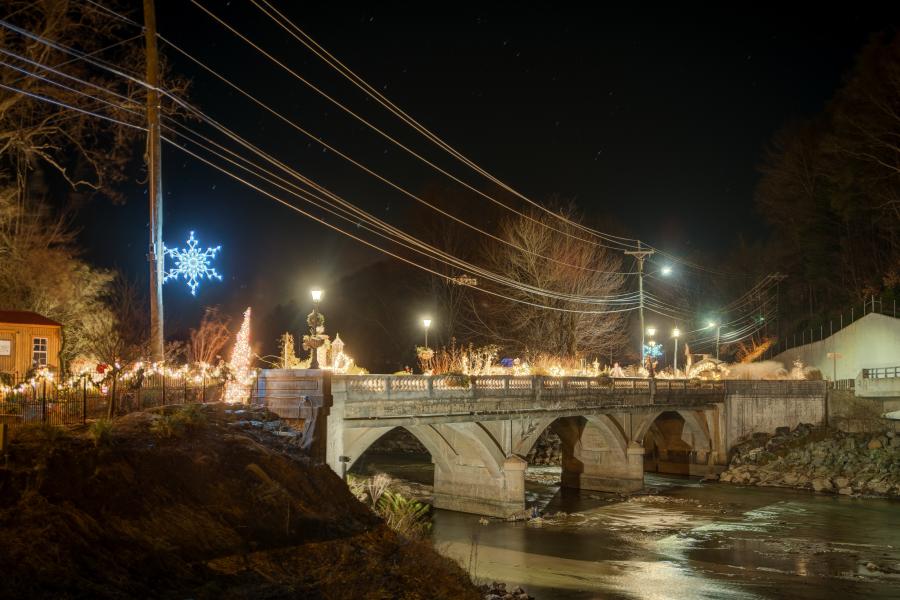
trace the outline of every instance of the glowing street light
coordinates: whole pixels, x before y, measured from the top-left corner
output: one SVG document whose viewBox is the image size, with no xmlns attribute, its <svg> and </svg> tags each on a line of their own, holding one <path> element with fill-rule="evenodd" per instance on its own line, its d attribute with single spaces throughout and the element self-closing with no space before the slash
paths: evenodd
<svg viewBox="0 0 900 600">
<path fill-rule="evenodd" d="M 656 332 L 656 328 L 652 326 L 649 326 L 646 331 L 648 336 L 652 337 L 651 338 L 655 336 Z"/>
<path fill-rule="evenodd" d="M 671 274 L 672 272 L 672 267 L 667 265 L 662 267 L 661 272 L 662 275 L 667 276 Z"/>
<path fill-rule="evenodd" d="M 320 301 L 324 292 L 320 289 L 313 289 L 312 291 L 311 289 L 311 294 L 313 301 L 317 306 Z"/>
<path fill-rule="evenodd" d="M 428 318 L 424 318 L 422 321 L 423 325 L 425 329 L 425 348 L 428 348 L 428 333 L 430 326 L 432 322 L 432 319 Z"/>
</svg>

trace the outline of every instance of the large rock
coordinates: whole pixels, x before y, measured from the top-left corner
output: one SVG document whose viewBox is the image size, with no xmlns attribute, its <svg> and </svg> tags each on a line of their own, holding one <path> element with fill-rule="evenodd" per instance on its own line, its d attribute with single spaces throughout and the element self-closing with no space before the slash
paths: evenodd
<svg viewBox="0 0 900 600">
<path fill-rule="evenodd" d="M 845 477 L 838 477 L 834 479 L 834 485 L 839 488 L 845 488 L 849 487 L 850 483 L 849 479 Z"/>
<path fill-rule="evenodd" d="M 814 491 L 819 492 L 829 492 L 833 491 L 834 487 L 830 479 L 826 478 L 817 478 L 812 480 L 812 487 Z"/>
<path fill-rule="evenodd" d="M 838 489 L 838 494 L 843 495 L 851 495 L 855 492 L 854 491 L 851 487 L 842 487 Z"/>
<path fill-rule="evenodd" d="M 884 495 L 889 493 L 892 486 L 888 482 L 882 481 L 872 482 L 868 485 L 868 489 L 875 493 L 875 494 Z"/>
<path fill-rule="evenodd" d="M 871 450 L 875 449 L 879 449 L 883 447 L 883 444 L 881 440 L 877 439 L 873 439 L 868 442 L 867 448 Z"/>
</svg>

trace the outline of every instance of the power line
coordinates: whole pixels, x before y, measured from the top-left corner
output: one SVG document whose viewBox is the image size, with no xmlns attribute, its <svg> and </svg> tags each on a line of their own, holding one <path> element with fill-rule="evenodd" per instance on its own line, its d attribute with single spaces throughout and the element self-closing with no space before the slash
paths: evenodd
<svg viewBox="0 0 900 600">
<path fill-rule="evenodd" d="M 18 91 L 39 100 L 49 101 L 64 107 L 84 113 L 89 114 L 110 120 L 117 123 L 143 130 L 143 127 L 137 127 L 129 123 L 110 118 L 106 116 L 93 113 L 77 107 L 67 105 L 49 98 L 26 92 L 23 90 L 18 90 L 9 86 L 4 86 L 4 88 L 13 91 Z M 583 299 L 570 295 L 562 296 L 558 294 L 553 295 L 558 299 L 564 299 L 568 301 L 582 301 Z M 543 290 L 536 290 L 533 288 L 523 287 L 519 287 L 520 291 L 524 291 L 528 293 L 541 293 Z M 113 70 L 113 72 L 129 79 L 134 80 L 134 78 L 132 78 Z M 178 101 L 178 98 L 163 90 L 161 90 L 169 96 Z M 568 310 L 568 312 L 590 312 L 588 311 Z M 144 82 L 137 81 L 142 85 L 147 86 Z M 527 304 L 531 304 L 537 306 L 544 306 L 535 304 L 526 302 Z M 472 265 L 465 265 L 464 268 L 470 267 Z M 557 309 L 557 307 L 548 307 L 546 308 Z M 411 239 L 415 239 L 410 236 L 406 236 Z M 106 66 L 101 64 L 105 68 L 109 68 Z M 604 302 L 602 299 L 600 303 Z M 187 106 L 184 102 L 183 105 Z M 627 310 L 632 310 L 633 309 L 625 309 Z M 39 40 L 43 42 L 45 40 Z M 447 276 L 441 276 L 445 278 Z"/>
</svg>

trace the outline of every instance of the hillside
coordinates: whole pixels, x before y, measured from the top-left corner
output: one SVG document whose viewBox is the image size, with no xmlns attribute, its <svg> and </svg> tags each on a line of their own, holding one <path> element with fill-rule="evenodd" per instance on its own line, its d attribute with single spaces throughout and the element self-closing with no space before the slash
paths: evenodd
<svg viewBox="0 0 900 600">
<path fill-rule="evenodd" d="M 165 415 L 158 412 L 135 413 L 117 421 L 109 432 L 85 429 L 72 432 L 50 427 L 27 427 L 16 433 L 0 471 L 0 598 L 262 598 L 479 598 L 477 590 L 455 564 L 435 553 L 426 542 L 413 542 L 400 538 L 351 495 L 337 476 L 326 467 L 311 465 L 295 445 L 295 438 L 280 432 L 275 416 L 259 411 L 229 411 L 219 404 L 185 409 L 170 407 Z"/>
</svg>

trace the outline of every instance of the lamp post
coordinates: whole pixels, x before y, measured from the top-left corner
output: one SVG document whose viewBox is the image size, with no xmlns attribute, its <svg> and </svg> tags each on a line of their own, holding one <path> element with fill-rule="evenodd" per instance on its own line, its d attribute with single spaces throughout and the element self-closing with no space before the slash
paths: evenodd
<svg viewBox="0 0 900 600">
<path fill-rule="evenodd" d="M 674 368 L 675 374 L 677 377 L 678 347 L 678 339 L 680 336 L 680 331 L 677 327 L 673 328 L 671 335 L 674 342 Z"/>
<path fill-rule="evenodd" d="M 324 292 L 320 289 L 312 289 L 311 294 L 314 305 L 312 320 L 310 327 L 310 349 L 311 353 L 310 362 L 310 369 L 319 369 L 318 356 L 318 347 L 317 343 L 319 315 L 318 306 Z"/>
<path fill-rule="evenodd" d="M 721 323 L 710 321 L 707 327 L 708 328 L 716 327 L 716 360 L 719 361 L 719 349 L 720 339 Z"/>
<path fill-rule="evenodd" d="M 653 325 L 646 328 L 646 335 L 650 338 L 647 343 L 650 348 L 650 350 L 645 358 L 651 379 L 654 375 L 653 370 L 653 354 L 656 343 L 653 338 L 656 333 L 656 329 Z M 643 346 L 642 348 L 642 354 L 643 352 Z"/>
<path fill-rule="evenodd" d="M 425 348 L 428 348 L 428 334 L 430 326 L 432 322 L 433 321 L 429 318 L 424 318 L 422 321 L 425 331 Z"/>
</svg>

